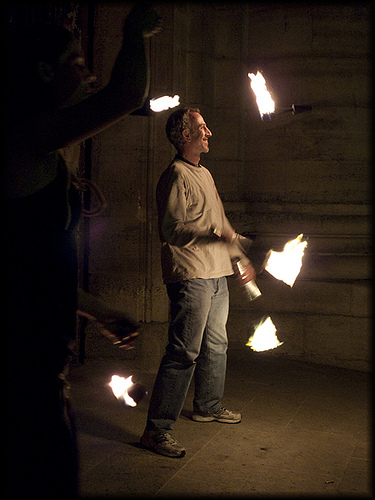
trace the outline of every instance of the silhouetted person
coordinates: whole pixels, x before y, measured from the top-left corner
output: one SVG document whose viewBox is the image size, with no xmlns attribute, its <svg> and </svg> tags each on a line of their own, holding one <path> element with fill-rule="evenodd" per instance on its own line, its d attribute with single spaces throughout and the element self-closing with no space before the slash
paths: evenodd
<svg viewBox="0 0 375 500">
<path fill-rule="evenodd" d="M 86 67 L 80 45 L 70 31 L 60 26 L 26 26 L 11 34 L 5 46 L 6 66 L 5 78 L 6 85 L 6 160 L 4 180 L 5 208 L 5 231 L 4 260 L 6 275 L 3 293 L 5 297 L 5 334 L 7 338 L 7 378 L 4 404 L 8 411 L 6 435 L 6 496 L 47 495 L 51 498 L 75 496 L 77 492 L 77 461 L 74 431 L 69 411 L 68 384 L 65 377 L 75 335 L 77 303 L 77 261 L 74 229 L 80 213 L 80 198 L 71 181 L 72 176 L 63 159 L 61 148 L 83 141 L 113 124 L 127 114 L 141 107 L 148 93 L 148 67 L 143 39 L 159 30 L 156 11 L 140 5 L 131 11 L 124 24 L 122 45 L 108 84 L 96 93 L 92 93 L 90 88 L 94 78 Z"/>
</svg>

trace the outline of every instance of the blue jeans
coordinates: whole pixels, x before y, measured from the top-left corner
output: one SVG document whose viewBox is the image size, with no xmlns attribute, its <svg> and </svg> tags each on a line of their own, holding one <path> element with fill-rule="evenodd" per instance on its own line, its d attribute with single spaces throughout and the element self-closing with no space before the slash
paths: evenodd
<svg viewBox="0 0 375 500">
<path fill-rule="evenodd" d="M 228 342 L 226 329 L 229 307 L 229 296 L 226 277 L 214 279 L 194 279 L 166 285 L 171 307 L 171 320 L 169 328 L 169 341 L 155 381 L 148 412 L 147 429 L 156 430 L 171 430 L 172 425 L 180 415 L 193 374 L 195 375 L 194 411 L 204 415 L 215 413 L 221 406 L 221 398 L 223 397 L 226 372 Z"/>
</svg>

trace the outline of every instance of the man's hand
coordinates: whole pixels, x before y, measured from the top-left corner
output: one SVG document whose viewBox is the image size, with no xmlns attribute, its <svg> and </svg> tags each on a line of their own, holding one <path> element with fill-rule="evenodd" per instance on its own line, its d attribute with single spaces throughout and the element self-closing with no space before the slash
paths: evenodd
<svg viewBox="0 0 375 500">
<path fill-rule="evenodd" d="M 223 230 L 221 231 L 217 229 L 214 229 L 213 232 L 214 237 L 215 237 L 220 241 L 222 241 L 226 243 L 232 243 L 236 235 L 235 231 L 230 229 Z"/>
<path fill-rule="evenodd" d="M 238 278 L 243 285 L 251 281 L 256 279 L 256 273 L 254 268 L 250 262 L 243 266 L 242 265 L 241 273 L 238 273 Z"/>
<path fill-rule="evenodd" d="M 241 260 L 238 259 L 235 264 L 234 268 L 235 270 L 235 274 L 236 278 L 240 281 L 241 285 L 244 285 L 249 282 L 256 279 L 256 273 L 254 268 L 250 262 L 244 264 Z"/>
</svg>

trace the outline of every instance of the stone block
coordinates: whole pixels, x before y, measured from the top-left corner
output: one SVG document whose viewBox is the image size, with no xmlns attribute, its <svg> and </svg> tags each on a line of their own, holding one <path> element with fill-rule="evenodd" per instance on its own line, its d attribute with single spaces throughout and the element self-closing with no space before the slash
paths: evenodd
<svg viewBox="0 0 375 500">
<path fill-rule="evenodd" d="M 367 318 L 354 318 L 342 316 L 311 316 L 306 319 L 305 340 L 305 355 L 307 360 L 326 364 L 340 366 L 362 370 L 369 370 L 371 362 L 371 348 L 369 323 Z"/>
</svg>

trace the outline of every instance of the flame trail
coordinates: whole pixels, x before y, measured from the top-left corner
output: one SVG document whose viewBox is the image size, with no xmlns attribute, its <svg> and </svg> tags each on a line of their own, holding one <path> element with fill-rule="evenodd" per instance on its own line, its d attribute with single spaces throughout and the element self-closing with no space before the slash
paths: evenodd
<svg viewBox="0 0 375 500">
<path fill-rule="evenodd" d="M 282 252 L 278 252 L 272 251 L 266 265 L 265 269 L 277 279 L 281 280 L 288 285 L 292 287 L 299 273 L 302 266 L 302 259 L 308 241 L 302 241 L 303 235 L 302 233 L 296 238 L 286 243 Z"/>
<path fill-rule="evenodd" d="M 138 404 L 134 400 L 128 393 L 128 391 L 134 384 L 132 381 L 132 376 L 126 377 L 128 378 L 121 377 L 117 375 L 113 375 L 111 381 L 108 385 L 112 388 L 113 393 L 117 399 L 122 400 L 128 406 L 134 407 Z"/>
<path fill-rule="evenodd" d="M 265 79 L 262 74 L 258 71 L 256 75 L 252 73 L 248 73 L 248 77 L 249 77 L 251 81 L 250 85 L 256 97 L 256 100 L 261 118 L 267 114 L 270 119 L 270 114 L 275 111 L 275 103 L 272 99 L 270 93 L 267 89 L 266 83 Z"/>
<path fill-rule="evenodd" d="M 150 107 L 152 111 L 157 112 L 158 112 L 169 109 L 169 108 L 173 108 L 179 105 L 179 95 L 175 95 L 174 97 L 168 96 L 164 96 L 157 98 L 151 99 L 150 102 Z"/>
</svg>

